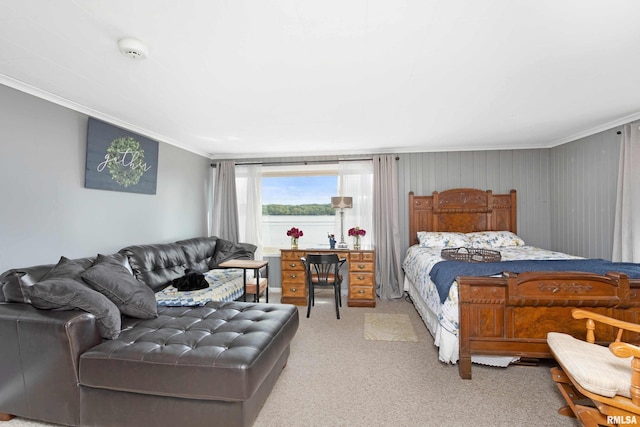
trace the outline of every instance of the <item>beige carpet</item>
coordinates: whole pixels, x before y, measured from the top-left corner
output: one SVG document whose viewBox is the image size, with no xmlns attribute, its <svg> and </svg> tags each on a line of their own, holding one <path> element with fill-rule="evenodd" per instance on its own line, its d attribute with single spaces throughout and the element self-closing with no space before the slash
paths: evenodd
<svg viewBox="0 0 640 427">
<path fill-rule="evenodd" d="M 289 360 L 252 427 L 432 427 L 447 426 L 502 427 L 526 426 L 547 427 L 580 427 L 575 419 L 561 416 L 557 412 L 564 402 L 550 376 L 548 366 L 494 368 L 480 365 L 473 365 L 473 380 L 460 380 L 457 365 L 447 365 L 438 361 L 438 353 L 433 340 L 412 304 L 406 301 L 377 301 L 376 308 L 343 306 L 340 311 L 341 319 L 336 319 L 332 290 L 321 290 L 310 317 L 306 319 L 306 307 L 299 307 L 300 327 L 292 342 Z M 419 341 L 407 342 L 369 340 L 364 338 L 365 314 L 406 314 Z M 0 427 L 50 427 L 48 423 L 34 422 L 19 418 L 8 422 L 0 422 Z M 278 302 L 281 295 L 270 289 L 270 301 Z M 184 426 L 189 427 L 189 415 L 185 414 Z M 212 426 L 219 425 L 212 419 Z"/>
<path fill-rule="evenodd" d="M 377 313 L 364 313 L 365 324 L 364 327 L 364 336 L 367 340 L 390 341 L 404 341 L 417 342 L 418 338 L 411 324 L 411 320 L 407 314 Z"/>
</svg>

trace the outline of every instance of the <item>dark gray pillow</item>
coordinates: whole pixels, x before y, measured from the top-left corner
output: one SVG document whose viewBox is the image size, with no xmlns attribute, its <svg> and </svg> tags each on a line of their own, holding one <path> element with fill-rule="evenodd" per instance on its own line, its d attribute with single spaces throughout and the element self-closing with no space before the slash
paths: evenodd
<svg viewBox="0 0 640 427">
<path fill-rule="evenodd" d="M 216 250 L 210 262 L 209 266 L 211 269 L 216 268 L 222 262 L 232 259 L 246 259 L 253 260 L 255 251 L 258 248 L 254 245 L 246 243 L 236 243 L 226 240 L 218 238 L 216 246 Z"/>
<path fill-rule="evenodd" d="M 118 337 L 121 329 L 121 319 L 119 310 L 110 300 L 103 295 L 91 289 L 81 282 L 73 278 L 67 277 L 52 277 L 25 288 L 33 306 L 42 309 L 54 309 L 65 310 L 80 309 L 93 314 L 96 318 L 98 328 L 102 337 L 109 339 L 114 339 Z"/>
<path fill-rule="evenodd" d="M 123 264 L 121 260 L 113 256 L 98 255 L 95 264 L 84 272 L 81 277 L 90 287 L 104 295 L 117 306 L 121 313 L 134 318 L 148 319 L 158 317 L 157 304 L 153 290 L 135 278 Z"/>
<path fill-rule="evenodd" d="M 129 272 L 129 273 L 133 275 L 133 272 L 127 256 L 121 253 L 117 253 L 109 255 L 98 254 L 93 264 L 97 264 L 103 262 L 106 260 L 120 264 L 126 268 Z"/>
<path fill-rule="evenodd" d="M 40 281 L 50 278 L 68 277 L 78 279 L 80 274 L 84 271 L 83 267 L 74 261 L 62 256 L 59 260 L 57 264 L 52 267 L 46 266 L 31 267 L 25 271 L 17 271 L 16 275 L 19 283 L 20 289 L 23 295 L 24 303 L 31 303 L 31 302 L 25 288 L 32 286 Z M 48 271 L 44 272 L 47 267 L 49 267 Z"/>
<path fill-rule="evenodd" d="M 77 277 L 86 270 L 78 263 L 72 260 L 62 256 L 57 264 L 47 273 L 43 276 L 41 280 L 46 280 L 51 278 L 70 277 Z"/>
</svg>

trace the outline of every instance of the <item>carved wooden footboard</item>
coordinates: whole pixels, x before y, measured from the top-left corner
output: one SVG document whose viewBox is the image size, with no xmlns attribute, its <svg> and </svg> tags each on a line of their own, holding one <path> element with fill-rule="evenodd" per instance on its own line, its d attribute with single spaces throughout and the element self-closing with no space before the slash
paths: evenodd
<svg viewBox="0 0 640 427">
<path fill-rule="evenodd" d="M 632 283 L 625 274 L 610 273 L 606 276 L 575 272 L 533 272 L 517 274 L 509 273 L 500 278 L 488 277 L 458 277 L 460 318 L 459 322 L 459 373 L 462 378 L 471 379 L 471 355 L 491 355 L 548 358 L 552 357 L 546 342 L 547 333 L 553 331 L 567 333 L 584 340 L 584 322 L 575 320 L 569 315 L 573 307 L 588 307 L 592 311 L 618 319 L 637 323 L 640 311 L 639 284 L 637 280 Z M 615 338 L 613 329 L 604 326 L 596 333 L 603 341 L 612 342 Z M 625 340 L 639 343 L 639 336 L 626 336 Z"/>
</svg>

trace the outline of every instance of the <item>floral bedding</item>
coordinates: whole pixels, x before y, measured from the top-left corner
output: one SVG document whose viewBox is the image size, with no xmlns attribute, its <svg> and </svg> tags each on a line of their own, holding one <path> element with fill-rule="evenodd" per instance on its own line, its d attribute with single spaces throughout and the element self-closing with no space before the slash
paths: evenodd
<svg viewBox="0 0 640 427">
<path fill-rule="evenodd" d="M 221 301 L 223 302 L 236 300 L 244 294 L 243 269 L 215 269 L 204 273 L 206 279 L 209 284 L 208 288 L 192 291 L 178 291 L 175 287 L 170 286 L 156 293 L 156 301 L 159 306 L 201 306 L 211 301 Z"/>
<path fill-rule="evenodd" d="M 458 307 L 458 284 L 454 282 L 444 303 L 440 304 L 440 297 L 436 288 L 429 276 L 430 269 L 437 263 L 444 260 L 440 255 L 442 247 L 430 248 L 413 245 L 407 251 L 403 266 L 406 276 L 416 287 L 420 291 L 420 296 L 426 303 L 430 310 L 438 316 L 438 321 L 441 327 L 456 336 L 458 335 L 459 316 Z M 513 246 L 492 248 L 501 252 L 502 261 L 519 260 L 538 260 L 575 259 L 579 257 L 558 252 L 546 250 L 531 246 Z"/>
</svg>

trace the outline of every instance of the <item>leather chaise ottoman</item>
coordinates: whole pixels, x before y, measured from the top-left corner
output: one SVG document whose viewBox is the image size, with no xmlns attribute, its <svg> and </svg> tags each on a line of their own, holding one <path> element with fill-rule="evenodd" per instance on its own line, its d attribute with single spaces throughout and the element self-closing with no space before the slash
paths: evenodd
<svg viewBox="0 0 640 427">
<path fill-rule="evenodd" d="M 155 427 L 180 425 L 199 426 L 244 426 L 252 424 L 286 362 L 289 352 L 289 345 L 298 327 L 297 307 L 291 305 L 229 302 L 225 303 L 210 303 L 201 307 L 175 307 L 159 308 L 159 318 L 145 320 L 127 318 L 119 338 L 106 341 L 87 351 L 80 356 L 79 376 L 82 406 L 81 425 L 120 426 L 151 425 Z"/>
</svg>

